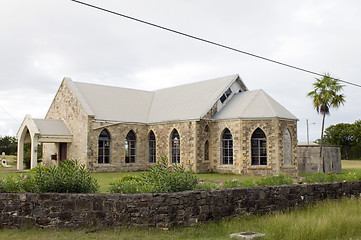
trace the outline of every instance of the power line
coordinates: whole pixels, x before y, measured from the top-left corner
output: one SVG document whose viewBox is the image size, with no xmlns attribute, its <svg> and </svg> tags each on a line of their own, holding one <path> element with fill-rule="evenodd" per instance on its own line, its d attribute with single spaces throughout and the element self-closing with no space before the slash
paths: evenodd
<svg viewBox="0 0 361 240">
<path fill-rule="evenodd" d="M 274 63 L 301 71 L 315 75 L 321 76 L 325 76 L 322 74 L 302 68 L 274 60 L 244 51 L 215 42 L 201 38 L 188 34 L 175 30 L 155 24 L 139 19 L 119 13 L 93 5 L 83 2 L 75 0 L 71 0 L 71 1 L 90 7 L 106 12 L 126 18 L 148 25 L 165 30 L 171 32 L 187 37 L 198 40 L 203 42 L 230 50 L 251 56 L 257 58 Z M 335 78 L 332 78 L 341 82 L 352 85 L 357 87 L 361 87 L 361 85 Z"/>
<path fill-rule="evenodd" d="M 0 105 L 0 108 L 13 119 L 18 123 L 21 123 L 19 121 L 8 112 Z"/>
</svg>

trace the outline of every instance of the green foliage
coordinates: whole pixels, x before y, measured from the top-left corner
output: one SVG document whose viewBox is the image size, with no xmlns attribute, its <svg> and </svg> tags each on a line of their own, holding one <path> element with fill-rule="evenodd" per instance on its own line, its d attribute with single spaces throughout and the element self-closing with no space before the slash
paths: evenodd
<svg viewBox="0 0 361 240">
<path fill-rule="evenodd" d="M 124 175 L 124 176 L 110 183 L 108 186 L 111 193 L 136 193 L 143 192 L 144 190 L 144 184 L 141 178 L 137 176 L 128 175 Z"/>
<path fill-rule="evenodd" d="M 0 137 L 0 154 L 2 154 L 2 152 L 5 152 L 6 155 L 16 155 L 17 151 L 17 140 L 15 137 L 9 136 L 3 136 L 5 137 Z"/>
<path fill-rule="evenodd" d="M 287 176 L 283 174 L 279 174 L 279 175 L 272 176 L 266 177 L 266 176 L 261 179 L 257 181 L 255 181 L 252 179 L 246 180 L 246 181 L 242 183 L 242 187 L 246 187 L 263 186 L 281 185 L 285 185 L 294 184 L 294 179 Z"/>
<path fill-rule="evenodd" d="M 16 177 L 10 175 L 0 181 L 0 192 L 47 192 L 70 193 L 96 193 L 99 187 L 97 182 L 84 167 L 86 166 L 78 164 L 77 160 L 66 160 L 61 162 L 60 166 L 55 166 L 49 167 L 39 166 L 29 171 L 27 175 L 22 174 Z"/>
<path fill-rule="evenodd" d="M 241 187 L 242 185 L 243 184 L 236 179 L 234 177 L 232 180 L 228 180 L 223 182 L 217 183 L 211 183 L 200 181 L 197 184 L 196 190 L 197 189 L 213 189 L 230 188 Z"/>
<path fill-rule="evenodd" d="M 314 89 L 306 95 L 312 98 L 314 107 L 318 112 L 324 115 L 329 114 L 329 108 L 332 107 L 336 108 L 344 104 L 345 100 L 345 96 L 342 94 L 337 94 L 343 89 L 343 85 L 341 85 L 337 79 L 333 78 L 330 74 L 326 73 L 321 79 L 316 78 L 316 83 L 313 83 Z"/>
<path fill-rule="evenodd" d="M 13 175 L 8 176 L 5 178 L 0 180 L 0 192 L 37 192 L 37 188 L 35 184 L 34 185 L 34 180 L 32 176 L 30 175 L 24 175 L 22 174 L 18 176 L 11 176 Z"/>
<path fill-rule="evenodd" d="M 34 173 L 34 183 L 38 188 L 39 192 L 47 192 L 70 193 L 92 193 L 97 192 L 99 187 L 97 182 L 90 174 L 85 168 L 85 165 L 78 164 L 77 160 L 65 160 L 60 162 L 60 166 L 53 166 L 49 167 L 39 166 L 35 168 Z"/>
<path fill-rule="evenodd" d="M 31 161 L 31 143 L 24 143 L 24 161 L 23 161 L 25 169 L 30 169 Z M 38 145 L 37 155 L 37 159 L 38 163 L 41 161 L 42 157 L 42 151 L 43 145 L 44 144 L 40 143 Z"/>
<path fill-rule="evenodd" d="M 352 181 L 357 181 L 361 180 L 361 172 L 351 172 L 343 174 L 337 174 L 332 172 L 326 173 L 319 172 L 317 173 L 308 175 L 303 179 L 302 180 L 303 183 L 324 183 L 333 182 Z"/>
<path fill-rule="evenodd" d="M 176 192 L 190 190 L 195 189 L 198 179 L 191 171 L 186 171 L 182 165 L 177 164 L 173 164 L 168 167 L 168 161 L 166 157 L 161 157 L 161 160 L 156 163 L 155 166 L 146 171 L 142 173 L 140 177 L 137 177 L 126 175 L 119 179 L 114 181 L 109 184 L 109 188 L 110 192 L 115 193 L 127 193 L 150 192 Z"/>
<path fill-rule="evenodd" d="M 168 161 L 166 157 L 161 157 L 161 160 L 156 163 L 154 167 L 150 168 L 149 170 L 142 173 L 141 177 L 145 185 L 152 186 L 148 189 L 153 192 L 177 192 L 182 191 L 191 190 L 195 188 L 199 179 L 190 171 L 186 171 L 182 165 L 178 164 L 173 164 L 168 167 Z"/>
<path fill-rule="evenodd" d="M 359 120 L 352 124 L 346 123 L 341 123 L 334 125 L 332 125 L 325 130 L 325 134 L 324 139 L 325 143 L 335 145 L 341 146 L 341 153 L 343 159 L 353 159 L 361 157 L 361 121 Z"/>
<path fill-rule="evenodd" d="M 280 185 L 286 185 L 293 184 L 294 182 L 294 180 L 292 178 L 288 177 L 287 176 L 283 174 L 279 174 L 279 175 L 267 177 L 265 177 L 256 182 L 256 185 L 259 186 L 263 186 Z"/>
</svg>

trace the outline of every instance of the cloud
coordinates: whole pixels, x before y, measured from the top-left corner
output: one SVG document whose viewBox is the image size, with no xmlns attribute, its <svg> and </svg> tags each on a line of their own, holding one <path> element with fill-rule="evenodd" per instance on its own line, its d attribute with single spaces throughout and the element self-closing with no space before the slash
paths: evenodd
<svg viewBox="0 0 361 240">
<path fill-rule="evenodd" d="M 78 81 L 150 90 L 234 74 L 239 74 L 249 89 L 263 89 L 300 119 L 298 126 L 298 137 L 301 142 L 306 140 L 306 119 L 318 123 L 310 128 L 311 139 L 319 138 L 320 128 L 320 117 L 312 107 L 312 102 L 304 95 L 311 90 L 315 76 L 191 39 L 80 5 L 70 1 L 53 1 L 43 0 L 23 1 L 5 1 L 0 9 L 0 30 L 2 34 L 0 40 L 0 106 L 11 114 L 11 117 L 0 108 L 0 135 L 15 133 L 20 124 L 12 119 L 12 115 L 21 122 L 27 112 L 38 118 L 44 117 L 62 80 L 66 76 Z M 342 79 L 361 84 L 358 78 L 361 71 L 359 66 L 361 34 L 361 6 L 358 1 L 321 0 L 317 1 L 288 1 L 284 0 L 268 1 L 242 1 L 230 0 L 224 1 L 210 0 L 188 1 L 145 0 L 133 1 L 89 0 L 87 2 L 193 35 L 227 45 L 245 51 L 318 72 L 329 72 Z M 351 122 L 360 118 L 356 110 L 361 103 L 358 96 L 359 88 L 347 86 L 345 92 L 347 102 L 345 106 L 331 112 L 331 116 L 326 119 L 328 125 L 340 122 Z"/>
</svg>

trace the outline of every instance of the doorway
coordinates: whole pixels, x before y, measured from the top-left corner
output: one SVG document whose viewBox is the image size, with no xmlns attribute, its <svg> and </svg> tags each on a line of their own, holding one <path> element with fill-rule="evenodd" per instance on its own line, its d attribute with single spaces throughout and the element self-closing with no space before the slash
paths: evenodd
<svg viewBox="0 0 361 240">
<path fill-rule="evenodd" d="M 67 143 L 60 143 L 59 146 L 59 160 L 62 161 L 66 159 L 67 159 Z"/>
</svg>

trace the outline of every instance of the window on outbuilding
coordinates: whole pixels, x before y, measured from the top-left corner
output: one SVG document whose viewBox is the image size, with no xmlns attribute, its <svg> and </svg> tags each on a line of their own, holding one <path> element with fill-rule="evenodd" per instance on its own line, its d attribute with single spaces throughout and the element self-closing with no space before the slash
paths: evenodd
<svg viewBox="0 0 361 240">
<path fill-rule="evenodd" d="M 110 136 L 107 130 L 103 129 L 101 132 L 98 139 L 98 163 L 101 164 L 110 163 Z"/>
<path fill-rule="evenodd" d="M 151 163 L 155 163 L 156 161 L 156 140 L 155 135 L 153 131 L 150 131 L 149 136 L 149 162 Z"/>
<path fill-rule="evenodd" d="M 257 128 L 253 133 L 251 139 L 251 154 L 252 158 L 251 163 L 253 165 L 267 165 L 267 141 L 265 133 L 259 128 Z"/>
<path fill-rule="evenodd" d="M 204 160 L 209 160 L 209 142 L 207 139 L 204 146 Z"/>
<path fill-rule="evenodd" d="M 172 163 L 180 163 L 180 137 L 177 130 L 175 129 L 174 129 L 171 136 L 171 159 Z"/>
<path fill-rule="evenodd" d="M 223 133 L 222 138 L 222 162 L 223 164 L 232 165 L 233 163 L 233 138 L 231 133 L 228 128 L 226 128 Z"/>
<path fill-rule="evenodd" d="M 125 163 L 135 163 L 136 161 L 136 138 L 135 134 L 132 130 L 127 134 L 125 144 Z"/>
</svg>

